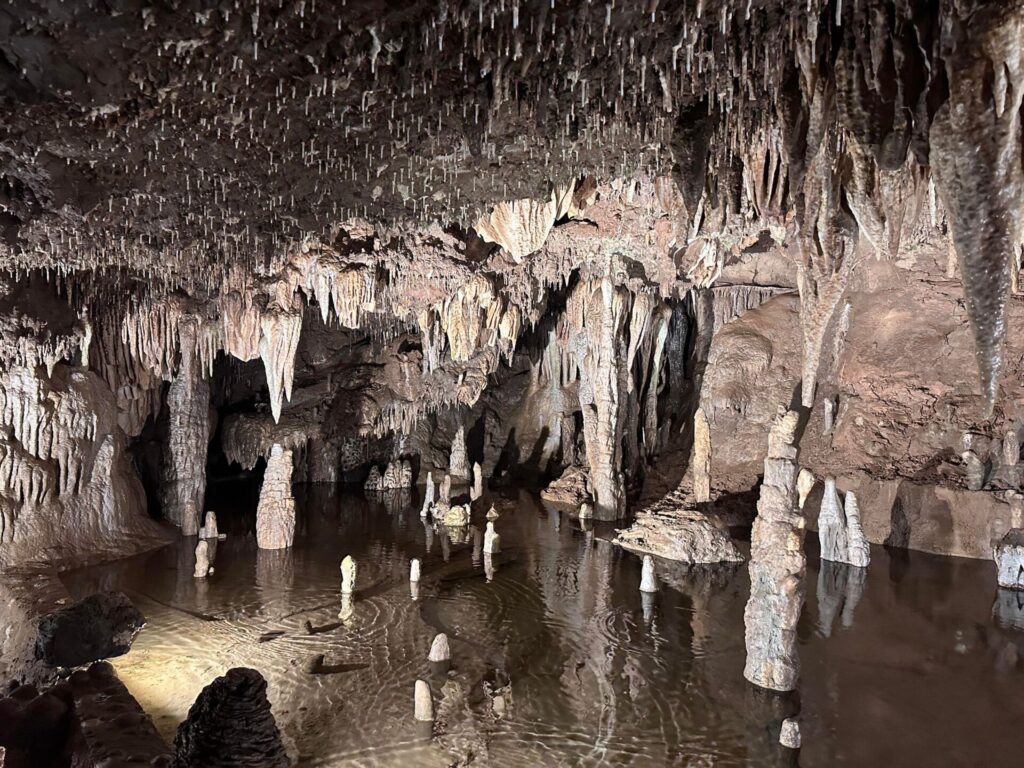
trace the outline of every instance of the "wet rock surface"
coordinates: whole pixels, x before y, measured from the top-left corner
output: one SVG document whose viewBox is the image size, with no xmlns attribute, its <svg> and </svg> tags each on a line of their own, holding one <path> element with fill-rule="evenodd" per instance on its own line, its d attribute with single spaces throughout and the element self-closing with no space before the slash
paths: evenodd
<svg viewBox="0 0 1024 768">
<path fill-rule="evenodd" d="M 36 643 L 36 658 L 49 666 L 70 667 L 81 666 L 98 660 L 127 653 L 137 635 L 145 623 L 144 617 L 127 596 L 119 592 L 106 592 L 87 597 L 67 607 L 43 616 L 39 621 Z"/>
</svg>

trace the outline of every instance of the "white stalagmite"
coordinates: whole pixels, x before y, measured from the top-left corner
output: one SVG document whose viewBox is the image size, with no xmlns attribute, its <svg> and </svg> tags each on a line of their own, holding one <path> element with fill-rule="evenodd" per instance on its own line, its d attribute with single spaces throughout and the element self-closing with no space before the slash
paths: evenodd
<svg viewBox="0 0 1024 768">
<path fill-rule="evenodd" d="M 1020 441 L 1016 429 L 1011 429 L 1006 432 L 1002 446 L 1002 458 L 1004 466 L 1015 467 L 1020 460 Z"/>
<path fill-rule="evenodd" d="M 183 529 L 184 535 L 196 535 L 198 528 L 192 529 L 191 520 L 186 524 L 186 509 L 190 502 L 196 511 L 203 509 L 206 483 L 205 474 L 209 427 L 210 391 L 195 353 L 198 334 L 197 321 L 192 317 L 186 317 L 177 324 L 181 350 L 179 365 L 167 393 L 167 405 L 169 417 L 167 446 L 161 471 L 161 492 L 163 512 L 166 519 Z"/>
<path fill-rule="evenodd" d="M 797 480 L 798 501 L 798 505 L 801 510 L 803 509 L 807 499 L 816 482 L 814 475 L 807 468 L 802 468 L 799 473 Z"/>
<path fill-rule="evenodd" d="M 207 511 L 205 518 L 205 523 L 200 531 L 200 537 L 208 539 L 216 539 L 219 537 L 219 533 L 216 512 L 212 511 Z"/>
<path fill-rule="evenodd" d="M 642 572 L 640 588 L 640 592 L 650 593 L 654 593 L 658 591 L 658 584 L 656 576 L 654 559 L 649 555 L 645 555 L 643 559 Z"/>
<path fill-rule="evenodd" d="M 799 749 L 801 746 L 801 734 L 798 721 L 794 718 L 786 718 L 782 724 L 779 741 L 782 746 L 791 749 Z"/>
<path fill-rule="evenodd" d="M 343 559 L 340 567 L 342 580 L 341 583 L 341 590 L 342 594 L 354 594 L 357 574 L 357 564 L 354 558 L 350 555 L 346 555 Z"/>
<path fill-rule="evenodd" d="M 268 460 L 260 493 L 256 521 L 257 545 L 263 549 L 281 549 L 291 546 L 294 538 L 295 522 L 295 503 L 292 494 L 292 482 L 293 460 L 291 450 L 274 443 Z"/>
<path fill-rule="evenodd" d="M 451 656 L 448 638 L 445 633 L 440 633 L 435 636 L 430 649 L 428 657 L 428 661 L 435 663 L 449 661 Z"/>
<path fill-rule="evenodd" d="M 848 562 L 848 545 L 844 511 L 841 505 L 834 478 L 828 477 L 825 481 L 825 486 L 818 519 L 818 531 L 821 554 L 821 559 L 838 562 Z"/>
<path fill-rule="evenodd" d="M 469 468 L 466 449 L 465 432 L 463 426 L 456 429 L 450 452 L 449 471 L 449 475 L 452 479 L 462 481 L 470 479 Z"/>
<path fill-rule="evenodd" d="M 489 554 L 495 554 L 500 552 L 500 537 L 496 532 L 493 521 L 486 522 L 486 529 L 484 534 L 483 549 L 484 553 Z"/>
<path fill-rule="evenodd" d="M 209 546 L 208 542 L 204 540 L 200 540 L 197 544 L 195 550 L 195 557 L 194 578 L 206 578 L 211 569 L 209 559 Z"/>
<path fill-rule="evenodd" d="M 483 493 L 483 472 L 479 463 L 475 462 L 472 467 L 473 479 L 473 483 L 471 491 L 471 501 L 475 501 L 482 497 Z"/>
<path fill-rule="evenodd" d="M 435 486 L 432 475 L 432 472 L 428 472 L 425 489 L 424 500 L 420 515 L 422 518 L 426 518 L 435 500 Z"/>
<path fill-rule="evenodd" d="M 440 484 L 438 497 L 439 501 L 446 505 L 450 505 L 452 479 L 450 475 L 446 475 Z"/>
<path fill-rule="evenodd" d="M 710 501 L 711 479 L 711 448 L 710 427 L 707 417 L 703 408 L 697 408 L 694 417 L 693 468 L 693 484 L 695 501 L 701 503 Z"/>
<path fill-rule="evenodd" d="M 432 697 L 428 683 L 423 680 L 417 680 L 415 684 L 414 695 L 414 718 L 419 721 L 426 722 L 431 722 L 434 718 Z"/>
<path fill-rule="evenodd" d="M 764 463 L 764 473 L 751 540 L 751 556 L 749 567 L 751 589 L 744 616 L 747 657 L 744 672 L 746 679 L 758 686 L 779 691 L 794 690 L 799 676 L 796 629 L 804 599 L 806 562 L 803 552 L 805 521 L 797 506 L 795 433 L 798 422 L 798 413 L 781 408 L 769 432 L 767 456 Z"/>
<path fill-rule="evenodd" d="M 420 581 L 421 575 L 421 561 L 416 558 L 412 558 L 410 565 L 410 575 L 409 580 L 414 583 Z"/>
<path fill-rule="evenodd" d="M 844 509 L 847 529 L 848 553 L 847 562 L 854 566 L 861 567 L 867 567 L 870 563 L 870 546 L 865 537 L 862 527 L 860 513 L 855 494 L 851 491 L 846 494 Z"/>
</svg>

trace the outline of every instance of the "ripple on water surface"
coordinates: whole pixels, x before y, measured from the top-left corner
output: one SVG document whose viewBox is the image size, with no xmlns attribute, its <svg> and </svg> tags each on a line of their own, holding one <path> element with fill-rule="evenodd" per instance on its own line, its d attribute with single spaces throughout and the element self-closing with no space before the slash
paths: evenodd
<svg viewBox="0 0 1024 768">
<path fill-rule="evenodd" d="M 803 674 L 799 700 L 758 692 L 743 681 L 743 611 L 749 587 L 745 567 L 690 569 L 661 566 L 662 590 L 653 597 L 639 594 L 640 561 L 522 495 L 498 521 L 504 551 L 487 560 L 480 551 L 482 525 L 451 536 L 424 526 L 413 503 L 398 510 L 326 487 L 307 487 L 299 495 L 299 531 L 291 551 L 258 551 L 251 530 L 252 509 L 217 508 L 226 538 L 213 549 L 214 574 L 206 580 L 192 579 L 194 541 L 119 562 L 64 574 L 72 593 L 122 588 L 135 600 L 149 620 L 130 653 L 114 662 L 121 676 L 169 740 L 203 686 L 232 666 L 251 666 L 266 676 L 276 719 L 305 766 L 444 766 L 472 757 L 472 764 L 499 766 L 754 766 L 780 764 L 777 730 L 782 718 L 802 706 L 804 741 L 801 766 L 1013 763 L 1024 706 L 1018 649 L 1024 647 L 1024 612 L 1015 601 L 995 598 L 991 564 L 877 552 L 866 581 L 840 573 L 809 573 L 807 603 L 799 628 Z M 418 677 L 430 681 L 442 728 L 431 737 L 412 720 L 412 690 Z M 441 631 L 449 635 L 454 663 L 448 675 L 426 662 L 430 642 Z M 340 594 L 340 560 L 348 553 L 358 561 L 357 594 L 345 605 Z M 418 599 L 411 598 L 407 572 L 413 556 L 424 562 Z M 489 695 L 498 690 L 507 708 L 496 717 Z"/>
</svg>

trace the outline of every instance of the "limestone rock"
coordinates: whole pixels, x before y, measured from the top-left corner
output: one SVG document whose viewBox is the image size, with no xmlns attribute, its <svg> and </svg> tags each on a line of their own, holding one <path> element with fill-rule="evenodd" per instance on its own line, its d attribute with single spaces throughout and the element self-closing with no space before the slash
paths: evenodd
<svg viewBox="0 0 1024 768">
<path fill-rule="evenodd" d="M 174 745 L 174 768 L 235 768 L 239 766 L 259 766 L 263 768 L 287 768 L 291 763 L 287 755 L 266 694 L 266 681 L 256 670 L 242 668 L 233 668 L 204 688 L 189 711 L 187 718 L 179 727 Z"/>
<path fill-rule="evenodd" d="M 763 688 L 785 691 L 795 688 L 799 674 L 796 628 L 804 602 L 806 561 L 803 552 L 805 522 L 797 506 L 795 432 L 798 421 L 798 413 L 780 408 L 769 435 L 769 451 L 764 463 L 764 475 L 752 535 L 749 567 L 751 590 L 744 614 L 747 657 L 744 672 L 746 679 Z"/>
<path fill-rule="evenodd" d="M 848 562 L 848 545 L 844 511 L 841 505 L 834 478 L 826 478 L 825 483 L 825 489 L 820 508 L 818 520 L 818 529 L 822 559 L 837 562 Z"/>
<path fill-rule="evenodd" d="M 655 571 L 655 566 L 653 558 L 649 555 L 645 555 L 643 559 L 640 591 L 647 593 L 654 593 L 658 591 L 658 584 Z"/>
<path fill-rule="evenodd" d="M 711 485 L 711 447 L 710 426 L 703 408 L 698 408 L 695 413 L 694 421 L 693 465 L 692 470 L 693 478 L 694 496 L 696 503 L 704 503 L 710 501 Z"/>
<path fill-rule="evenodd" d="M 357 574 L 357 564 L 354 558 L 350 555 L 346 555 L 343 559 L 340 567 L 342 579 L 341 584 L 341 590 L 342 594 L 354 594 Z"/>
<path fill-rule="evenodd" d="M 372 465 L 369 474 L 364 482 L 363 487 L 364 491 L 373 492 L 381 490 L 382 484 L 382 479 L 380 471 L 377 465 Z"/>
<path fill-rule="evenodd" d="M 695 510 L 682 509 L 674 511 L 649 511 L 639 513 L 631 528 L 619 530 L 613 543 L 634 552 L 654 555 L 664 559 L 690 563 L 743 562 L 743 557 L 727 533 L 712 523 L 709 517 Z"/>
<path fill-rule="evenodd" d="M 483 546 L 483 552 L 486 554 L 496 554 L 501 551 L 500 536 L 496 533 L 493 521 L 487 521 L 486 528 L 484 535 Z"/>
<path fill-rule="evenodd" d="M 432 472 L 428 472 L 425 489 L 424 500 L 420 515 L 421 517 L 426 518 L 428 514 L 435 502 L 435 496 L 436 488 L 432 476 Z"/>
<path fill-rule="evenodd" d="M 415 684 L 414 693 L 414 717 L 417 721 L 426 722 L 430 722 L 434 720 L 433 702 L 430 688 L 427 682 L 422 680 L 417 680 Z"/>
<path fill-rule="evenodd" d="M 451 449 L 448 476 L 454 480 L 463 481 L 470 479 L 470 473 L 466 449 L 465 434 L 465 430 L 461 427 L 456 430 Z"/>
<path fill-rule="evenodd" d="M 199 532 L 200 538 L 209 539 L 218 539 L 220 535 L 219 532 L 216 512 L 211 510 L 206 513 L 205 522 Z"/>
<path fill-rule="evenodd" d="M 474 463 L 472 468 L 473 480 L 470 497 L 471 497 L 471 501 L 475 501 L 483 496 L 483 472 L 479 463 Z"/>
<path fill-rule="evenodd" d="M 194 578 L 206 578 L 211 570 L 209 556 L 209 545 L 206 540 L 200 540 L 197 544 L 195 550 L 195 555 Z"/>
<path fill-rule="evenodd" d="M 420 581 L 421 575 L 421 562 L 418 558 L 413 558 L 410 563 L 410 582 L 416 583 Z"/>
<path fill-rule="evenodd" d="M 35 652 L 38 659 L 49 666 L 75 667 L 128 652 L 135 638 L 146 622 L 140 612 L 122 592 L 105 592 L 91 595 L 69 606 L 43 616 L 39 621 Z"/>
<path fill-rule="evenodd" d="M 364 490 L 390 490 L 412 488 L 412 463 L 407 459 L 397 459 L 388 463 L 384 475 L 379 478 L 376 489 L 368 487 L 364 484 Z M 369 477 L 367 483 L 372 482 Z"/>
<path fill-rule="evenodd" d="M 428 661 L 435 663 L 449 661 L 451 656 L 448 639 L 446 633 L 440 633 L 435 636 L 428 655 Z"/>
<path fill-rule="evenodd" d="M 801 734 L 798 721 L 794 718 L 786 718 L 782 724 L 779 741 L 781 745 L 789 749 L 799 749 L 801 746 Z"/>
<path fill-rule="evenodd" d="M 443 520 L 444 525 L 450 527 L 455 528 L 467 526 L 470 521 L 470 513 L 467 507 L 460 505 L 453 505 L 448 509 L 444 515 Z"/>
<path fill-rule="evenodd" d="M 295 530 L 295 503 L 292 494 L 292 474 L 293 466 L 292 451 L 275 444 L 268 459 L 257 508 L 256 529 L 258 546 L 263 549 L 281 549 L 292 546 Z"/>
<path fill-rule="evenodd" d="M 1024 590 L 1024 529 L 1016 528 L 1010 530 L 1001 540 L 996 548 L 994 557 L 997 567 L 997 580 L 1000 587 L 1008 589 Z"/>
<path fill-rule="evenodd" d="M 801 468 L 797 480 L 798 502 L 798 507 L 802 510 L 811 491 L 816 483 L 816 479 L 812 472 L 805 468 Z"/>
<path fill-rule="evenodd" d="M 541 498 L 546 502 L 564 505 L 572 509 L 578 509 L 582 503 L 589 501 L 590 495 L 588 488 L 588 469 L 578 466 L 570 466 L 565 469 L 559 477 L 551 482 L 546 488 L 541 491 Z"/>
</svg>

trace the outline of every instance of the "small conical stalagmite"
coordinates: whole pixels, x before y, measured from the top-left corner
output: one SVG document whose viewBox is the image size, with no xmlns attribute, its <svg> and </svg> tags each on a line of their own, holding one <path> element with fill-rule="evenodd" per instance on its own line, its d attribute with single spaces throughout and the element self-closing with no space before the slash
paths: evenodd
<svg viewBox="0 0 1024 768">
<path fill-rule="evenodd" d="M 342 577 L 341 590 L 342 594 L 350 594 L 354 593 L 357 573 L 357 565 L 355 560 L 351 555 L 347 555 L 342 561 L 340 568 Z"/>
<path fill-rule="evenodd" d="M 448 638 L 445 633 L 440 633 L 435 636 L 428 655 L 428 660 L 435 663 L 449 661 L 451 656 Z"/>
<path fill-rule="evenodd" d="M 816 482 L 814 475 L 807 468 L 802 468 L 799 473 L 797 480 L 798 504 L 799 509 L 803 509 L 807 499 L 813 488 Z"/>
<path fill-rule="evenodd" d="M 487 521 L 486 528 L 484 535 L 483 548 L 484 553 L 489 554 L 495 554 L 500 552 L 500 537 L 496 532 L 493 521 Z"/>
<path fill-rule="evenodd" d="M 836 562 L 846 562 L 848 546 L 844 512 L 841 505 L 834 478 L 828 477 L 825 481 L 825 487 L 818 518 L 818 529 L 821 559 Z"/>
<path fill-rule="evenodd" d="M 412 558 L 410 565 L 410 576 L 409 578 L 410 582 L 419 582 L 421 575 L 421 561 L 416 558 Z"/>
<path fill-rule="evenodd" d="M 643 561 L 640 591 L 647 593 L 653 593 L 658 591 L 658 585 L 656 577 L 654 559 L 649 555 L 645 555 Z"/>
<path fill-rule="evenodd" d="M 483 476 L 482 469 L 479 463 L 474 463 L 472 468 L 473 480 L 473 484 L 471 490 L 471 501 L 475 501 L 483 496 Z"/>
<path fill-rule="evenodd" d="M 779 741 L 781 745 L 789 749 L 799 749 L 801 746 L 801 734 L 798 721 L 794 718 L 786 718 L 782 724 Z"/>
<path fill-rule="evenodd" d="M 211 510 L 206 513 L 205 519 L 205 523 L 200 530 L 199 537 L 206 539 L 215 539 L 219 538 L 218 524 L 216 512 Z"/>
<path fill-rule="evenodd" d="M 417 680 L 415 684 L 414 695 L 414 717 L 417 721 L 428 722 L 433 721 L 434 718 L 432 696 L 428 683 L 423 680 Z"/>
</svg>

